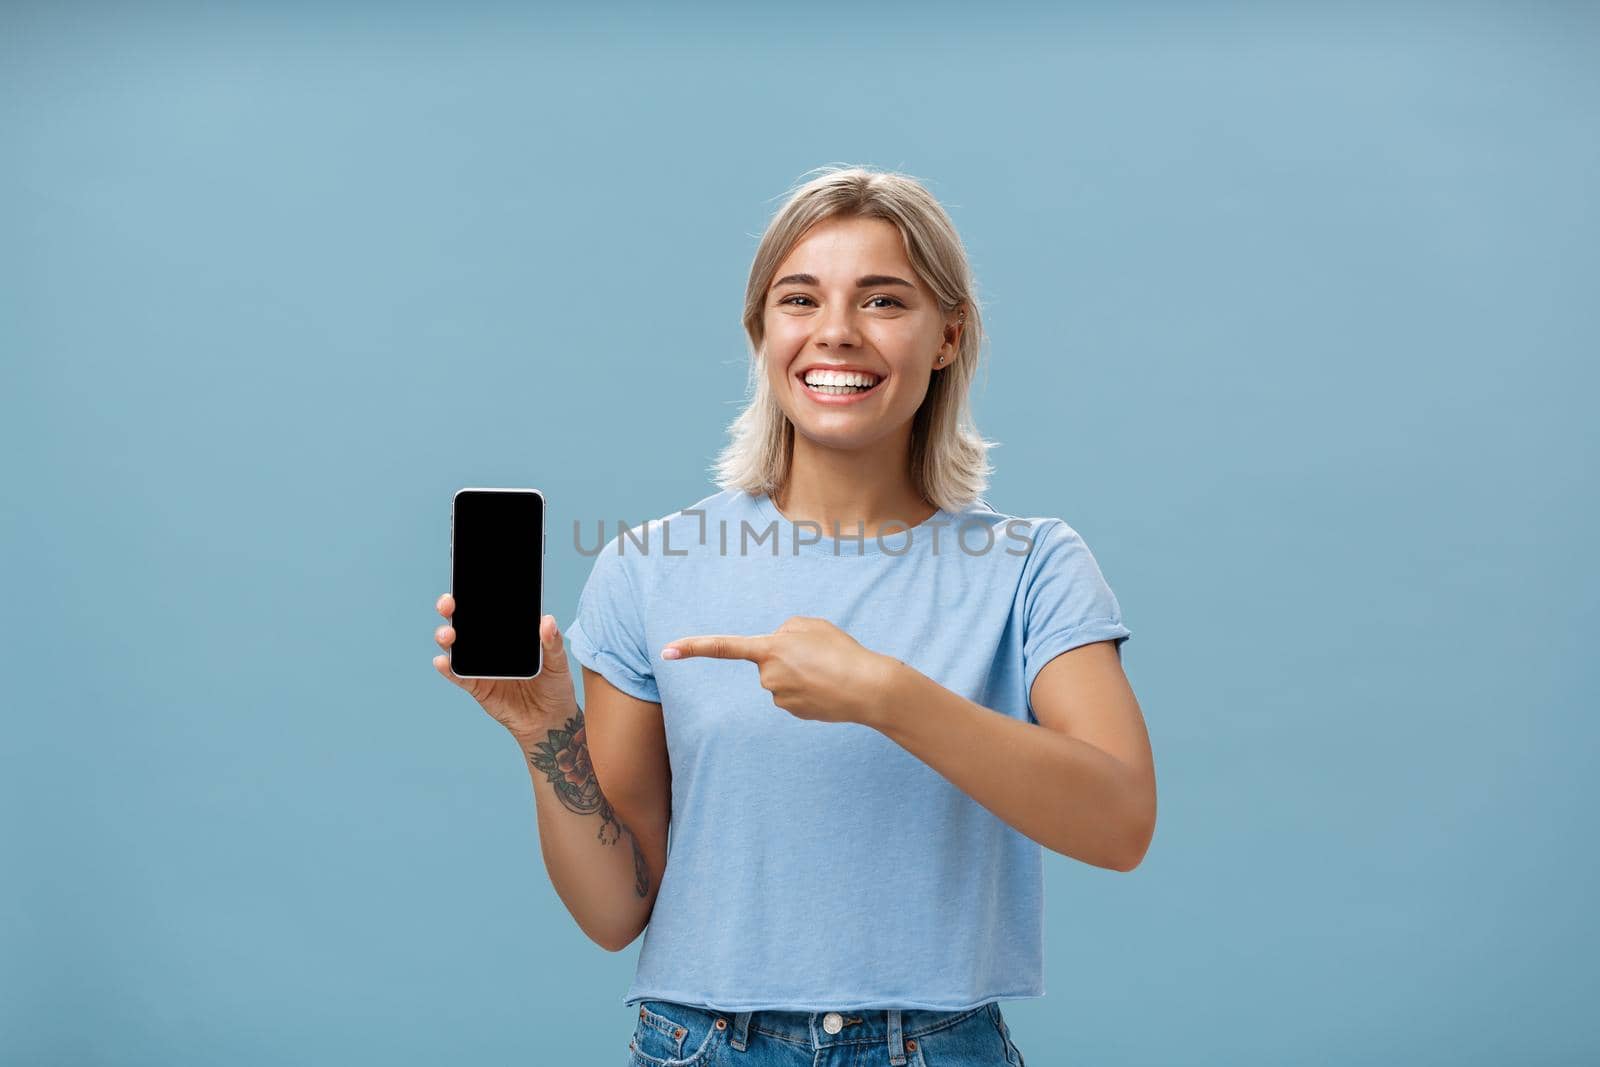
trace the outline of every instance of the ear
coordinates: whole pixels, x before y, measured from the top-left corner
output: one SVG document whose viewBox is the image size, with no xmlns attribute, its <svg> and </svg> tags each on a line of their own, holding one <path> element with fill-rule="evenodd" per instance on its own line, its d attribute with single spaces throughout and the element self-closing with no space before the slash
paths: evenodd
<svg viewBox="0 0 1600 1067">
<path fill-rule="evenodd" d="M 936 372 L 950 367 L 954 362 L 959 352 L 959 330 L 952 336 L 947 330 L 945 342 L 936 350 L 932 370 Z"/>
<path fill-rule="evenodd" d="M 945 344 L 949 347 L 949 351 L 945 353 L 943 345 L 939 354 L 944 354 L 946 358 L 946 364 L 953 362 L 956 353 L 959 349 L 959 341 L 964 328 L 965 319 L 967 314 L 965 308 L 959 305 L 947 315 L 944 327 L 944 334 Z"/>
</svg>

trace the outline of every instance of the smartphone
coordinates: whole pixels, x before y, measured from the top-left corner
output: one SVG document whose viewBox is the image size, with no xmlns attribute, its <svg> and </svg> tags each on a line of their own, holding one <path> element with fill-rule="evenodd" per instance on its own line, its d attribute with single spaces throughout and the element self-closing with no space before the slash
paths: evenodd
<svg viewBox="0 0 1600 1067">
<path fill-rule="evenodd" d="M 451 673 L 460 678 L 525 679 L 536 677 L 542 669 L 541 643 L 539 638 L 545 546 L 545 498 L 539 490 L 521 488 L 464 488 L 454 493 L 451 523 L 451 592 L 455 605 L 451 622 L 456 634 L 449 651 Z"/>
</svg>

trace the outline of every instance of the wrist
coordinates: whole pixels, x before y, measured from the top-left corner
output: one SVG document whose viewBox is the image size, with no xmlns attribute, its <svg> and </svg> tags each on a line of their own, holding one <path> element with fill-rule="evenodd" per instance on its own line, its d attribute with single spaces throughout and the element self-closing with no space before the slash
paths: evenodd
<svg viewBox="0 0 1600 1067">
<path fill-rule="evenodd" d="M 530 754 L 539 751 L 538 746 L 548 741 L 553 732 L 567 730 L 574 732 L 583 726 L 581 711 L 575 704 L 568 714 L 540 718 L 531 726 L 524 728 L 515 728 L 507 727 L 508 732 L 525 753 Z"/>
<path fill-rule="evenodd" d="M 526 758 L 538 752 L 537 742 L 547 735 L 520 732 L 508 730 L 517 746 Z"/>
<path fill-rule="evenodd" d="M 864 690 L 868 695 L 860 722 L 880 731 L 887 732 L 897 719 L 905 704 L 905 696 L 918 673 L 915 668 L 892 656 L 878 653 Z"/>
</svg>

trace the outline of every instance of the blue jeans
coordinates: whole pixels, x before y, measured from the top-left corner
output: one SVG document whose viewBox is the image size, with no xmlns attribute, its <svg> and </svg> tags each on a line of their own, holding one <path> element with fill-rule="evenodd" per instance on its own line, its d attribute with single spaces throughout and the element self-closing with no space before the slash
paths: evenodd
<svg viewBox="0 0 1600 1067">
<path fill-rule="evenodd" d="M 764 1011 L 734 1013 L 657 1000 L 640 1001 L 636 1028 L 630 1044 L 629 1067 L 922 1067 L 1026 1067 L 996 1002 L 958 1011 L 903 1009 L 826 1012 Z"/>
</svg>

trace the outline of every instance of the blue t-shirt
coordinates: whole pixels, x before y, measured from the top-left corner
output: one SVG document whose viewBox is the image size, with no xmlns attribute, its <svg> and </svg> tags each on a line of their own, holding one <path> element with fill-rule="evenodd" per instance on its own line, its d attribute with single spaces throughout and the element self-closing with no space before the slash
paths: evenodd
<svg viewBox="0 0 1600 1067">
<path fill-rule="evenodd" d="M 1129 638 L 1117 601 L 1082 538 L 1060 518 L 1014 519 L 977 502 L 957 516 L 941 509 L 922 524 L 862 538 L 859 528 L 834 531 L 784 518 L 767 496 L 729 489 L 613 536 L 596 557 L 568 634 L 573 657 L 631 695 L 661 705 L 672 775 L 668 859 L 625 1003 L 659 998 L 728 1012 L 766 1010 L 967 1009 L 990 1001 L 1042 996 L 1042 849 L 885 735 L 863 724 L 803 720 L 776 706 L 752 661 L 703 658 L 663 661 L 659 652 L 671 640 L 702 634 L 765 634 L 795 615 L 825 617 L 869 649 L 898 658 L 946 687 L 1000 714 L 1037 723 L 1027 694 L 1037 673 L 1052 657 L 1086 643 Z"/>
</svg>

